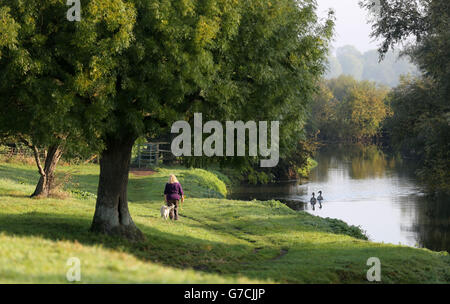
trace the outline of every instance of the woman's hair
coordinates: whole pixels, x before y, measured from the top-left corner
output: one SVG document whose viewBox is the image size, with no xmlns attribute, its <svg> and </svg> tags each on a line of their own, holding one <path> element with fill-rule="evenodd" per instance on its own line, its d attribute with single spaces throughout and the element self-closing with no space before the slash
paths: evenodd
<svg viewBox="0 0 450 304">
<path fill-rule="evenodd" d="M 169 177 L 169 179 L 168 183 L 172 184 L 175 183 L 179 183 L 179 182 L 175 175 L 173 174 L 172 173 Z"/>
</svg>

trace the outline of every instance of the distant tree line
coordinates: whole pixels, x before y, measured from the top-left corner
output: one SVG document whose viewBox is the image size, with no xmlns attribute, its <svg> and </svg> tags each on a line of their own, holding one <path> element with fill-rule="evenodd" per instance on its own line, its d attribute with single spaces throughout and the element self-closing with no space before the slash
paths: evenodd
<svg viewBox="0 0 450 304">
<path fill-rule="evenodd" d="M 314 102 L 311 107 L 311 114 L 308 125 L 308 132 L 320 141 L 371 142 L 377 139 L 380 135 L 382 123 L 390 113 L 389 107 L 385 102 L 385 98 L 389 90 L 387 87 L 368 81 L 357 81 L 351 76 L 343 76 L 337 78 L 328 80 L 324 80 Z"/>
</svg>

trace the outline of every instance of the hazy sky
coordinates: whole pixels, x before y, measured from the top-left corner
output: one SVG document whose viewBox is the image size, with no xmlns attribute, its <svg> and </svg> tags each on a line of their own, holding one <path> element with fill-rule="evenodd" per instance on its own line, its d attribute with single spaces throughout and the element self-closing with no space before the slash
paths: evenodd
<svg viewBox="0 0 450 304">
<path fill-rule="evenodd" d="M 319 6 L 318 11 L 319 16 L 326 17 L 328 9 L 333 8 L 335 12 L 336 20 L 335 35 L 333 45 L 334 48 L 340 47 L 346 45 L 354 45 L 359 51 L 364 52 L 371 49 L 376 49 L 378 45 L 373 39 L 369 37 L 371 30 L 371 26 L 367 22 L 367 12 L 360 8 L 358 4 L 359 0 L 317 0 Z"/>
</svg>

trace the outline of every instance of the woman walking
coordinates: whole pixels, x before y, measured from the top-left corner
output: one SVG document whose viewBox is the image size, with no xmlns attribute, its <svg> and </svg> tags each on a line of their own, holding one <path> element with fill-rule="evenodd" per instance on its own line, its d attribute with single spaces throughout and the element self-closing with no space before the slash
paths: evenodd
<svg viewBox="0 0 450 304">
<path fill-rule="evenodd" d="M 175 207 L 170 210 L 169 216 L 171 220 L 178 220 L 178 213 L 179 201 L 184 202 L 184 194 L 181 185 L 177 179 L 175 175 L 171 174 L 173 175 L 170 175 L 169 180 L 165 187 L 164 194 L 165 203 L 170 207 L 173 206 Z"/>
</svg>

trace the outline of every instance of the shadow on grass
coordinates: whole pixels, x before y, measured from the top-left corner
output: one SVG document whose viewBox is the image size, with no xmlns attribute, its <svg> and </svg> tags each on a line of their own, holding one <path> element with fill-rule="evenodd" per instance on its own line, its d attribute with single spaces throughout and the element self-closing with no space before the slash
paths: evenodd
<svg viewBox="0 0 450 304">
<path fill-rule="evenodd" d="M 54 241 L 76 241 L 84 245 L 92 246 L 97 245 L 131 254 L 143 261 L 150 261 L 172 267 L 182 269 L 190 268 L 207 273 L 224 273 L 230 276 L 236 276 L 241 268 L 240 262 L 250 262 L 254 257 L 253 248 L 245 245 L 231 245 L 163 232 L 157 229 L 143 225 L 138 226 L 146 235 L 147 241 L 136 243 L 131 243 L 126 240 L 88 232 L 91 223 L 91 219 L 69 215 L 59 215 L 35 212 L 20 214 L 0 214 L 0 232 L 15 236 L 31 236 L 40 237 Z"/>
<path fill-rule="evenodd" d="M 39 179 L 39 174 L 37 171 L 30 168 L 25 168 L 11 167 L 4 165 L 0 165 L 0 177 L 8 179 L 15 181 L 19 183 L 31 185 L 35 186 L 37 183 Z"/>
</svg>

